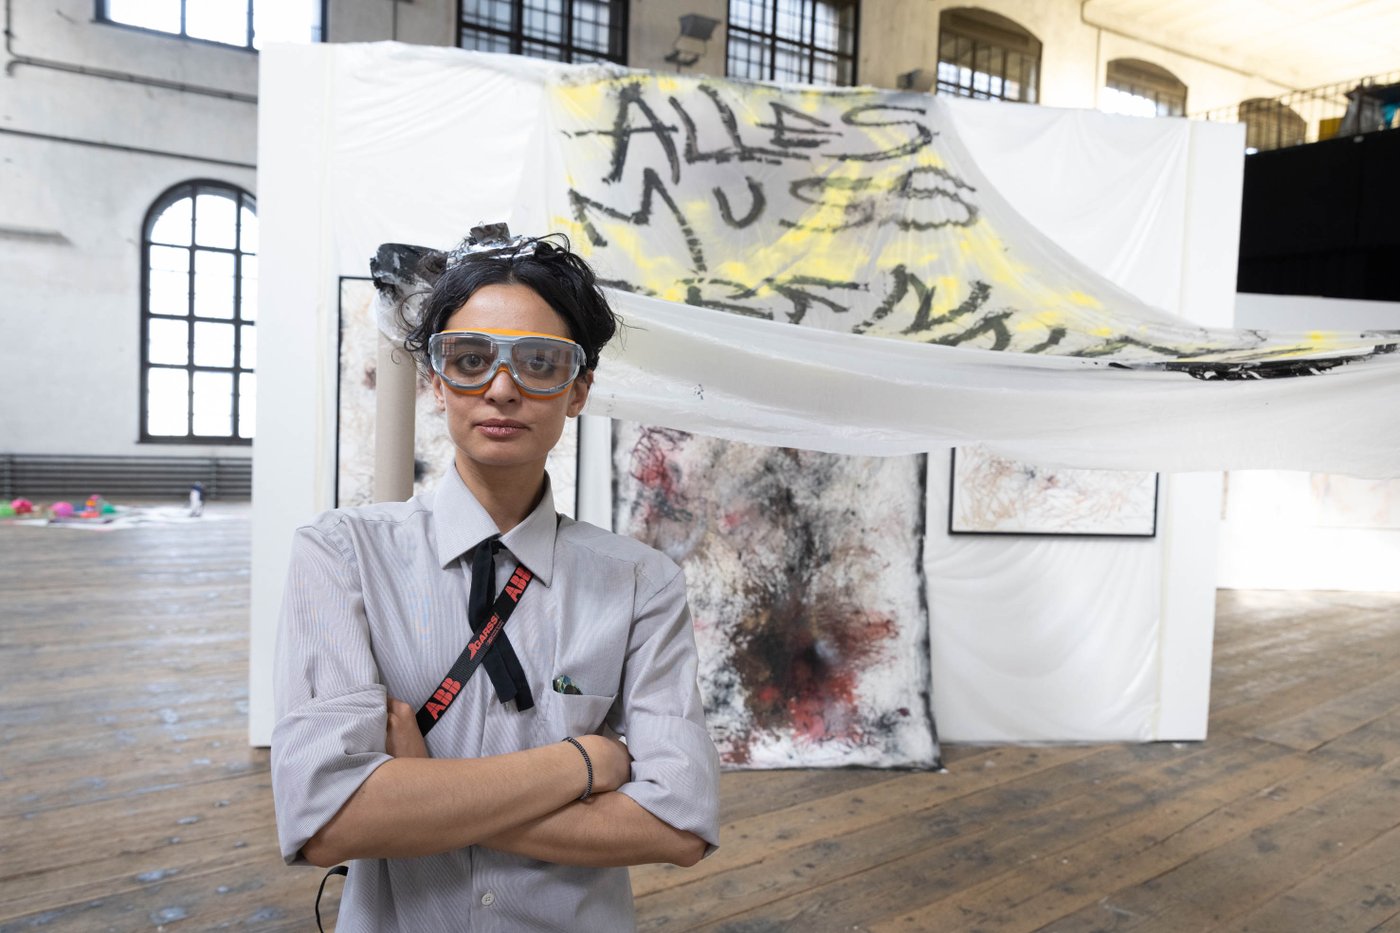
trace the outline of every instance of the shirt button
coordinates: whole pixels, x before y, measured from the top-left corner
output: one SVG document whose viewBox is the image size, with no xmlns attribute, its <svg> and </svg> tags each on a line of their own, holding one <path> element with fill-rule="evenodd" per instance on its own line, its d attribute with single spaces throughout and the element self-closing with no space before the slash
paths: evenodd
<svg viewBox="0 0 1400 933">
<path fill-rule="evenodd" d="M 487 892 L 481 896 L 481 904 L 486 907 L 490 907 L 494 903 L 495 897 L 494 893 L 490 892 Z"/>
</svg>

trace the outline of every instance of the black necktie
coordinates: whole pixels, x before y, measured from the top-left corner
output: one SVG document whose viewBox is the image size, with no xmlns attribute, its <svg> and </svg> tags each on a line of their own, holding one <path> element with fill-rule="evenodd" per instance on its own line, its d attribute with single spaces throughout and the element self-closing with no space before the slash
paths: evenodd
<svg viewBox="0 0 1400 933">
<path fill-rule="evenodd" d="M 485 655 L 482 663 L 502 704 L 515 699 L 518 712 L 533 708 L 533 698 L 522 667 L 503 629 Z M 473 633 L 479 632 L 491 618 L 492 604 L 496 596 L 494 555 L 502 547 L 498 535 L 494 535 L 477 545 L 473 559 L 471 585 L 469 597 L 469 619 Z"/>
</svg>

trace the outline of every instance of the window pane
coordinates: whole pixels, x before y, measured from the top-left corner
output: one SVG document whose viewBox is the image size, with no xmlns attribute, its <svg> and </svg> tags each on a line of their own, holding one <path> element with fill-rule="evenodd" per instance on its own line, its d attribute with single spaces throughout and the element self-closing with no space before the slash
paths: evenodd
<svg viewBox="0 0 1400 933">
<path fill-rule="evenodd" d="M 148 413 L 148 434 L 163 436 L 184 436 L 188 434 L 189 390 L 188 372 L 182 369 L 168 369 L 152 368 L 148 375 L 147 409 Z"/>
<path fill-rule="evenodd" d="M 151 314 L 179 316 L 187 316 L 189 312 L 189 297 L 188 250 L 180 249 L 169 250 L 161 247 L 152 247 L 152 265 L 149 275 L 149 309 Z M 177 266 L 173 270 L 168 266 Z"/>
<path fill-rule="evenodd" d="M 193 387 L 194 404 L 193 419 L 193 434 L 201 436 L 230 436 L 232 432 L 232 404 L 233 376 L 229 373 L 195 372 Z"/>
<path fill-rule="evenodd" d="M 195 292 L 194 309 L 196 316 L 223 318 L 232 318 L 234 314 L 234 257 L 230 254 L 197 250 L 195 256 Z"/>
<path fill-rule="evenodd" d="M 151 247 L 150 254 L 151 271 L 167 271 L 178 272 L 187 274 L 189 269 L 190 253 L 187 248 L 160 246 L 156 245 Z"/>
<path fill-rule="evenodd" d="M 522 43 L 521 54 L 530 57 L 554 61 L 564 61 L 564 52 L 562 48 L 537 42 L 526 41 Z"/>
<path fill-rule="evenodd" d="M 186 365 L 189 361 L 189 326 L 187 321 L 155 318 L 149 320 L 148 362 L 155 364 Z"/>
<path fill-rule="evenodd" d="M 818 3 L 816 9 L 815 33 L 813 38 L 816 45 L 825 49 L 835 49 L 839 40 L 839 16 L 836 9 L 828 3 Z"/>
<path fill-rule="evenodd" d="M 807 82 L 805 55 L 798 51 L 785 46 L 780 46 L 775 49 L 774 68 L 773 77 L 778 80 Z"/>
<path fill-rule="evenodd" d="M 507 0 L 463 0 L 463 21 L 479 25 L 491 26 L 504 30 L 510 30 L 512 26 L 512 4 Z"/>
<path fill-rule="evenodd" d="M 239 394 L 239 413 L 238 436 L 242 438 L 254 438 L 256 403 L 256 375 L 249 373 L 245 373 L 238 376 Z"/>
<path fill-rule="evenodd" d="M 241 259 L 242 273 L 239 314 L 242 320 L 254 322 L 257 318 L 257 258 L 246 256 Z"/>
<path fill-rule="evenodd" d="M 106 0 L 106 17 L 115 22 L 178 34 L 181 28 L 180 15 L 180 0 Z"/>
<path fill-rule="evenodd" d="M 258 222 L 255 213 L 246 207 L 240 210 L 240 238 L 239 249 L 245 253 L 256 253 L 258 249 Z"/>
<path fill-rule="evenodd" d="M 227 324 L 196 322 L 195 329 L 194 363 L 198 366 L 232 367 L 234 363 L 234 326 Z"/>
<path fill-rule="evenodd" d="M 249 4 L 253 0 L 190 0 L 186 5 L 186 34 L 192 37 L 242 46 L 249 46 L 248 24 Z"/>
<path fill-rule="evenodd" d="M 731 38 L 729 44 L 729 53 L 728 76 L 738 78 L 763 79 L 768 77 L 768 62 L 767 47 L 758 42 L 739 38 Z"/>
<path fill-rule="evenodd" d="M 776 32 L 777 36 L 795 40 L 801 38 L 803 31 L 802 12 L 800 3 L 796 0 L 777 0 L 777 9 Z"/>
<path fill-rule="evenodd" d="M 523 33 L 527 36 L 563 41 L 563 0 L 524 0 L 523 15 Z"/>
<path fill-rule="evenodd" d="M 192 198 L 182 198 L 169 206 L 156 218 L 151 230 L 151 241 L 158 243 L 188 245 L 191 241 L 191 229 L 193 202 Z"/>
<path fill-rule="evenodd" d="M 254 48 L 260 48 L 267 42 L 316 42 L 321 40 L 320 0 L 254 0 Z"/>
<path fill-rule="evenodd" d="M 239 368 L 250 370 L 256 368 L 256 343 L 257 331 L 255 327 L 249 325 L 245 325 L 240 328 Z"/>
<path fill-rule="evenodd" d="M 476 31 L 469 28 L 463 28 L 461 35 L 461 47 L 468 50 L 475 50 L 487 52 L 510 53 L 510 40 L 504 36 Z"/>
<path fill-rule="evenodd" d="M 233 198 L 224 195 L 208 194 L 201 194 L 197 197 L 195 226 L 196 244 L 202 246 L 230 248 L 236 247 L 236 238 L 235 213 L 237 206 Z"/>
<path fill-rule="evenodd" d="M 766 31 L 770 25 L 772 4 L 763 0 L 732 0 L 730 11 L 730 19 L 733 24 L 745 29 Z"/>
</svg>

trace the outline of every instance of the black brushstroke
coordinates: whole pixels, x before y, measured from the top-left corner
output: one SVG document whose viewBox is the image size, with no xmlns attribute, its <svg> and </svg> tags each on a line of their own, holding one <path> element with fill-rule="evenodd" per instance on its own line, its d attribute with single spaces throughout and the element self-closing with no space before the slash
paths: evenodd
<svg viewBox="0 0 1400 933">
<path fill-rule="evenodd" d="M 772 131 L 772 144 L 781 149 L 815 149 L 842 135 L 841 131 L 828 129 L 832 125 L 826 121 L 779 102 L 769 101 L 774 117 L 774 122 L 755 124 L 760 128 Z M 789 118 L 806 121 L 810 126 L 791 125 L 787 122 Z"/>
<path fill-rule="evenodd" d="M 1317 375 L 1354 363 L 1361 362 L 1394 353 L 1400 348 L 1400 343 L 1376 346 L 1372 351 L 1347 357 L 1304 360 L 1264 360 L 1248 362 L 1204 362 L 1171 360 L 1157 361 L 1147 364 L 1129 364 L 1130 369 L 1156 369 L 1186 373 L 1192 377 L 1204 381 L 1235 381 L 1286 378 Z"/>
<path fill-rule="evenodd" d="M 842 122 L 847 125 L 862 128 L 909 126 L 916 130 L 916 138 L 902 145 L 878 152 L 865 154 L 837 154 L 832 157 L 844 161 L 886 161 L 916 154 L 931 144 L 935 134 L 923 123 L 917 120 L 903 120 L 876 122 L 862 122 L 856 118 L 871 111 L 890 110 L 904 111 L 924 116 L 927 111 L 921 108 L 876 103 L 856 106 L 842 114 Z"/>
<path fill-rule="evenodd" d="M 685 105 L 674 96 L 668 99 L 680 118 L 685 128 L 685 140 L 684 157 L 687 164 L 708 161 L 724 163 L 734 160 L 745 162 L 753 161 L 776 165 L 793 158 L 807 159 L 805 155 L 791 154 L 776 150 L 752 146 L 743 141 L 739 129 L 738 121 L 732 109 L 721 97 L 718 91 L 709 85 L 702 84 L 697 89 L 711 100 L 731 144 L 730 148 L 726 148 L 703 152 L 699 148 L 697 127 Z"/>
<path fill-rule="evenodd" d="M 672 184 L 680 183 L 680 162 L 672 134 L 679 132 L 679 128 L 662 122 L 648 103 L 644 100 L 641 82 L 632 82 L 622 86 L 617 95 L 617 103 L 612 130 L 587 130 L 575 132 L 574 136 L 600 135 L 612 137 L 613 147 L 610 172 L 602 179 L 606 183 L 613 183 L 622 179 L 631 139 L 636 133 L 654 133 L 664 149 L 670 169 Z M 634 107 L 644 116 L 646 125 L 637 128 L 631 125 L 631 112 Z"/>
<path fill-rule="evenodd" d="M 653 207 L 653 198 L 658 197 L 665 203 L 684 235 L 694 269 L 698 271 L 705 271 L 706 267 L 703 248 L 697 235 L 654 169 L 649 167 L 643 170 L 641 203 L 638 209 L 630 213 L 610 207 L 586 196 L 571 188 L 568 195 L 576 220 L 584 230 L 592 245 L 602 247 L 609 244 L 597 229 L 588 215 L 589 209 L 636 226 L 649 226 Z"/>
<path fill-rule="evenodd" d="M 1043 353 L 1054 347 L 1059 346 L 1068 334 L 1067 328 L 1062 327 L 1055 327 L 1050 330 L 1045 340 L 1020 352 L 1031 354 Z"/>
<path fill-rule="evenodd" d="M 951 173 L 941 168 L 926 166 L 913 169 L 903 175 L 892 190 L 896 198 L 912 201 L 941 198 L 955 202 L 966 211 L 966 220 L 951 219 L 929 222 L 899 218 L 894 221 L 899 228 L 906 231 L 924 231 L 949 226 L 971 227 L 979 220 L 979 210 L 977 205 L 964 199 L 957 189 L 973 192 L 977 190 Z M 930 188 L 917 187 L 915 183 L 916 177 L 929 173 L 950 182 L 955 188 L 951 191 L 937 186 Z"/>
<path fill-rule="evenodd" d="M 989 349 L 1001 351 L 1009 349 L 1011 341 L 1011 334 L 1005 325 L 1006 321 L 1015 315 L 1014 309 L 1007 308 L 996 312 L 989 314 L 965 330 L 955 334 L 928 338 L 925 342 L 948 346 L 958 346 L 976 339 L 987 334 L 993 335 L 993 343 Z"/>
<path fill-rule="evenodd" d="M 716 187 L 712 190 L 723 221 L 732 228 L 742 229 L 751 225 L 761 217 L 766 207 L 766 198 L 762 185 L 751 177 L 745 177 L 751 198 L 750 211 L 741 218 L 735 218 L 728 198 L 720 187 Z"/>
<path fill-rule="evenodd" d="M 775 318 L 773 312 L 765 308 L 736 302 L 754 297 L 754 291 L 751 287 L 737 281 L 710 277 L 690 277 L 681 279 L 679 283 L 686 287 L 686 304 L 738 314 L 742 316 L 771 320 Z M 708 285 L 726 286 L 732 289 L 731 293 L 726 297 L 733 300 L 727 301 L 707 297 L 701 288 Z"/>
<path fill-rule="evenodd" d="M 814 303 L 823 305 L 836 313 L 848 313 L 851 309 L 846 305 L 842 305 L 831 299 L 809 290 L 807 286 L 852 290 L 862 290 L 866 287 L 861 283 L 801 275 L 782 280 L 765 279 L 764 283 L 791 302 L 793 306 L 787 317 L 792 324 L 800 324 Z"/>
<path fill-rule="evenodd" d="M 789 186 L 789 194 L 796 200 L 819 207 L 834 210 L 839 208 L 845 216 L 854 216 L 855 220 L 831 225 L 812 225 L 782 218 L 777 222 L 782 226 L 803 231 L 832 233 L 867 225 L 876 218 L 876 201 L 869 197 L 856 198 L 845 203 L 834 203 L 823 200 L 819 196 L 815 199 L 806 193 L 806 189 L 813 188 L 852 192 L 866 192 L 875 185 L 875 180 L 868 178 L 845 179 L 838 178 L 809 177 L 794 180 Z"/>
</svg>

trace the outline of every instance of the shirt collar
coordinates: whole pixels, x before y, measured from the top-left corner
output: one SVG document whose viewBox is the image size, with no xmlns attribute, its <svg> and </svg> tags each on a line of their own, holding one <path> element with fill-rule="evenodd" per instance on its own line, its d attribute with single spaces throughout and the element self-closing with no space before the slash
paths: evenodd
<svg viewBox="0 0 1400 933">
<path fill-rule="evenodd" d="M 449 466 L 432 495 L 437 555 L 440 564 L 445 570 L 461 556 L 498 531 L 494 522 L 462 480 L 453 464 Z M 549 586 L 552 574 L 557 521 L 549 477 L 546 473 L 544 493 L 536 508 L 518 525 L 502 536 L 502 543 L 520 563 L 527 567 L 543 585 Z"/>
</svg>

